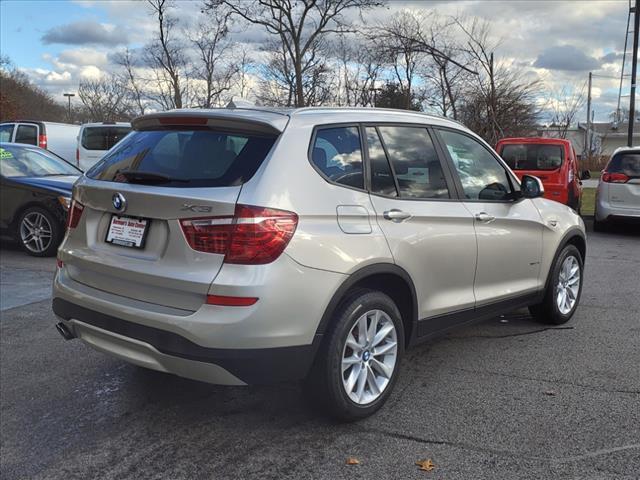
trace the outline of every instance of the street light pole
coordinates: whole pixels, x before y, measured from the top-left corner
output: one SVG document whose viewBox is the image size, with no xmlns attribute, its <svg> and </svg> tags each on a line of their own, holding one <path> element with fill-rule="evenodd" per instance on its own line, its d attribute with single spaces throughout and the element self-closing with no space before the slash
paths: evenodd
<svg viewBox="0 0 640 480">
<path fill-rule="evenodd" d="M 63 93 L 63 97 L 64 96 L 68 98 L 68 120 L 71 121 L 71 97 L 73 97 L 76 95 L 73 93 Z"/>
<path fill-rule="evenodd" d="M 632 68 L 629 114 L 628 135 L 628 139 L 627 143 L 630 148 L 632 145 L 633 133 L 635 118 L 635 103 L 636 81 L 637 66 L 638 46 L 640 22 L 640 0 L 635 0 L 635 5 L 632 9 L 634 16 L 634 23 L 633 36 L 634 40 L 633 45 Z"/>
</svg>

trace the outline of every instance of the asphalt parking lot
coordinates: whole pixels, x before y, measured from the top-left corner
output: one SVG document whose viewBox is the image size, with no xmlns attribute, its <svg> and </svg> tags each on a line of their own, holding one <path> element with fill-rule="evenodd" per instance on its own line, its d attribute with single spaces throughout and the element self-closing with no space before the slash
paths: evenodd
<svg viewBox="0 0 640 480">
<path fill-rule="evenodd" d="M 191 479 L 264 478 L 377 478 L 384 479 L 527 478 L 640 479 L 640 237 L 621 231 L 599 235 L 590 231 L 585 285 L 580 306 L 571 322 L 561 328 L 546 328 L 531 321 L 524 310 L 458 331 L 409 351 L 403 362 L 403 373 L 389 402 L 377 415 L 356 424 L 339 424 L 321 417 L 304 404 L 298 384 L 243 388 L 213 386 L 141 369 L 91 350 L 78 341 L 64 342 L 55 330 L 47 291 L 56 260 L 29 258 L 11 246 L 2 244 L 2 309 L 0 327 L 0 392 L 1 436 L 0 477 L 5 479 L 138 478 Z M 429 472 L 417 470 L 416 460 L 431 459 L 436 468 Z M 360 465 L 345 465 L 347 457 L 358 458 Z"/>
</svg>

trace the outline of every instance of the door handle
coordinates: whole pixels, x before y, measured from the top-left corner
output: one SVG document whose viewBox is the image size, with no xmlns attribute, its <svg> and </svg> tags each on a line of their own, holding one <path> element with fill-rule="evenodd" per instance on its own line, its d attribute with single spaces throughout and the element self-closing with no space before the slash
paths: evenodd
<svg viewBox="0 0 640 480">
<path fill-rule="evenodd" d="M 474 215 L 476 220 L 481 222 L 488 223 L 496 219 L 495 218 L 495 217 L 485 212 L 481 212 Z"/>
<path fill-rule="evenodd" d="M 400 222 L 407 219 L 411 217 L 411 214 L 397 209 L 391 209 L 383 213 L 384 218 L 396 222 Z"/>
</svg>

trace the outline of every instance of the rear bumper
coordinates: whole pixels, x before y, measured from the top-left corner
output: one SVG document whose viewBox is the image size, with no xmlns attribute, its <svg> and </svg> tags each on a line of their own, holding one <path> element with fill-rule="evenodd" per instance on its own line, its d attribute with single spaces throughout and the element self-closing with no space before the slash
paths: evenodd
<svg viewBox="0 0 640 480">
<path fill-rule="evenodd" d="M 307 374 L 321 340 L 321 335 L 316 335 L 311 345 L 255 349 L 226 349 L 203 347 L 176 333 L 132 322 L 86 308 L 61 298 L 54 298 L 52 306 L 54 312 L 74 335 L 96 349 L 137 365 L 156 370 L 175 374 L 184 377 L 216 384 L 229 385 L 262 384 L 301 379 Z"/>
<path fill-rule="evenodd" d="M 640 208 L 622 208 L 605 200 L 601 200 L 601 196 L 599 195 L 596 201 L 595 218 L 598 221 L 602 221 L 618 219 L 627 219 L 633 221 L 640 221 Z"/>
</svg>

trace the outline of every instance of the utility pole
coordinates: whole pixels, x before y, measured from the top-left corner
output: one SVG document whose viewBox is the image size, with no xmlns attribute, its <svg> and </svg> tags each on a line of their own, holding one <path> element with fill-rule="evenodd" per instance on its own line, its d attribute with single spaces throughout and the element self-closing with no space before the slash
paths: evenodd
<svg viewBox="0 0 640 480">
<path fill-rule="evenodd" d="M 71 97 L 73 97 L 76 95 L 73 93 L 63 93 L 63 97 L 64 96 L 68 98 L 68 121 L 71 121 Z"/>
<path fill-rule="evenodd" d="M 592 77 L 592 72 L 589 72 L 588 83 L 587 113 L 587 125 L 585 133 L 584 144 L 584 154 L 585 158 L 590 158 L 591 150 L 590 151 L 591 141 L 590 129 L 591 127 L 591 99 Z"/>
<path fill-rule="evenodd" d="M 635 0 L 635 6 L 631 8 L 634 14 L 633 45 L 632 67 L 631 80 L 630 102 L 629 111 L 628 139 L 627 143 L 630 148 L 632 145 L 635 116 L 635 103 L 636 81 L 637 66 L 638 46 L 640 22 L 640 0 Z"/>
</svg>

